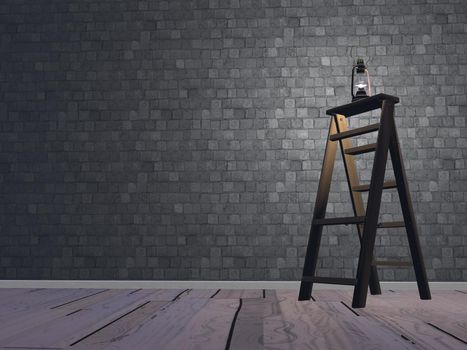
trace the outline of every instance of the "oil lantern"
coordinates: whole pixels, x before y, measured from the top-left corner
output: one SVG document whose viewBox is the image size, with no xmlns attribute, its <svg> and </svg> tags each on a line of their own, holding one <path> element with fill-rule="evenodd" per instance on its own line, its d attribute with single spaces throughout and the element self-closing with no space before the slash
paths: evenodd
<svg viewBox="0 0 467 350">
<path fill-rule="evenodd" d="M 359 99 L 371 96 L 371 90 L 370 78 L 367 67 L 364 62 L 360 57 L 353 66 L 352 70 L 351 89 L 352 97 L 352 101 L 355 101 Z"/>
</svg>

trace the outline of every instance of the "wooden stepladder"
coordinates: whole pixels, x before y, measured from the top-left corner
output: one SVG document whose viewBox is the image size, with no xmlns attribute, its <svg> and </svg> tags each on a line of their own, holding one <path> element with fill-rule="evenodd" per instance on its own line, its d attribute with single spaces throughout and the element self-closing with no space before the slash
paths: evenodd
<svg viewBox="0 0 467 350">
<path fill-rule="evenodd" d="M 326 111 L 331 118 L 329 131 L 310 232 L 299 295 L 299 300 L 310 300 L 313 283 L 322 283 L 355 285 L 352 306 L 358 308 L 365 307 L 369 286 L 371 294 L 381 294 L 376 265 L 410 266 L 410 262 L 375 261 L 373 255 L 377 228 L 390 228 L 405 227 L 418 286 L 420 299 L 431 299 L 431 295 L 419 241 L 414 212 L 412 205 L 394 118 L 394 105 L 400 101 L 397 97 L 384 94 L 378 94 Z M 356 278 L 336 278 L 315 276 L 319 248 L 324 225 L 356 224 L 361 245 Z M 325 218 L 326 209 L 337 148 L 338 143 L 340 145 L 354 213 L 353 217 Z M 404 220 L 392 222 L 378 222 L 382 190 L 397 188 Z M 354 156 L 375 151 L 371 179 L 369 184 L 359 184 Z M 347 129 L 347 118 L 376 109 L 381 109 L 380 123 L 354 129 Z M 377 143 L 355 147 L 351 145 L 350 138 L 378 130 Z M 388 152 L 390 153 L 395 177 L 395 181 L 384 181 Z M 361 194 L 368 190 L 368 199 L 365 211 Z"/>
</svg>

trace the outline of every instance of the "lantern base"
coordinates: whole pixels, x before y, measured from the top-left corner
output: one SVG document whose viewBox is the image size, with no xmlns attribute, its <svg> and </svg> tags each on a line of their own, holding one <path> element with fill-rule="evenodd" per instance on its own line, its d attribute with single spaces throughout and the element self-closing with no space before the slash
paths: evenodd
<svg viewBox="0 0 467 350">
<path fill-rule="evenodd" d="M 366 93 L 366 91 L 362 89 L 362 90 L 359 89 L 353 97 L 352 95 L 352 102 L 358 100 L 369 97 Z"/>
</svg>

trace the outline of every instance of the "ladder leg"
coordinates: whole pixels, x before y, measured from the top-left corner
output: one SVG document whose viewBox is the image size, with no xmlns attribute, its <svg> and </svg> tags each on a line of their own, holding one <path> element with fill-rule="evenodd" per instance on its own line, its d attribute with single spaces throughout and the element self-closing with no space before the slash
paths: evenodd
<svg viewBox="0 0 467 350">
<path fill-rule="evenodd" d="M 310 235 L 308 243 L 303 272 L 303 276 L 314 276 L 316 268 L 322 232 L 323 227 L 319 225 L 312 225 L 310 231 Z M 298 300 L 309 300 L 311 297 L 313 282 L 305 281 L 302 280 L 301 282 Z"/>
<path fill-rule="evenodd" d="M 426 274 L 426 271 L 420 245 L 416 222 L 411 200 L 404 166 L 396 129 L 394 119 L 391 119 L 393 132 L 390 141 L 390 153 L 394 171 L 402 211 L 406 228 L 407 235 L 414 268 L 416 276 L 419 293 L 421 299 L 431 299 L 431 295 Z"/>
<path fill-rule="evenodd" d="M 380 127 L 377 140 L 377 145 L 375 153 L 369 192 L 367 206 L 366 215 L 360 252 L 357 273 L 357 281 L 353 296 L 352 307 L 356 308 L 360 308 L 366 305 L 367 292 L 369 283 L 375 239 L 384 181 L 385 170 L 390 140 L 391 128 L 390 118 L 393 118 L 394 108 L 394 101 L 383 100 L 382 111 L 380 121 Z"/>
<path fill-rule="evenodd" d="M 330 141 L 329 136 L 332 134 L 336 133 L 336 124 L 331 116 L 330 124 L 323 162 L 315 204 L 313 216 L 313 221 L 316 219 L 324 218 L 326 210 L 331 182 L 337 147 L 337 141 Z M 323 227 L 320 225 L 314 225 L 312 224 L 309 237 L 302 276 L 313 277 L 315 273 Z M 311 282 L 302 280 L 298 300 L 310 300 L 313 283 Z"/>
<path fill-rule="evenodd" d="M 339 140 L 341 151 L 343 161 L 352 202 L 353 209 L 355 216 L 365 216 L 365 211 L 361 193 L 353 191 L 353 188 L 359 185 L 359 180 L 357 174 L 357 169 L 354 156 L 349 154 L 345 154 L 344 150 L 353 147 L 349 138 Z M 371 267 L 369 284 L 371 295 L 377 295 L 381 294 L 381 290 L 378 276 L 376 266 L 372 265 Z M 346 116 L 337 114 L 334 118 L 337 128 L 337 132 L 341 133 L 348 130 Z M 360 244 L 362 244 L 363 228 L 363 224 L 358 224 L 357 227 Z"/>
</svg>

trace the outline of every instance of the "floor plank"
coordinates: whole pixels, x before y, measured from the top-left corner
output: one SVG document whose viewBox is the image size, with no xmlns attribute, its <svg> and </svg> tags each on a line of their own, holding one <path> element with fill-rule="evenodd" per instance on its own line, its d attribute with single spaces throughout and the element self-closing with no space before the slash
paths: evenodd
<svg viewBox="0 0 467 350">
<path fill-rule="evenodd" d="M 124 338 L 128 332 L 135 328 L 139 328 L 149 318 L 155 316 L 160 309 L 169 305 L 174 300 L 178 298 L 186 298 L 189 290 L 185 289 L 177 289 L 175 290 L 138 290 L 137 293 L 145 294 L 145 298 L 138 302 L 138 307 L 120 312 L 123 316 L 114 314 L 112 318 L 100 322 L 86 332 L 82 332 L 81 336 L 77 339 L 68 343 L 73 344 L 72 349 L 103 349 L 113 342 Z"/>
<path fill-rule="evenodd" d="M 254 298 L 263 298 L 263 290 L 261 289 L 252 289 L 248 290 L 236 289 L 222 289 L 213 297 L 216 299 L 238 299 L 243 298 L 241 299 Z"/>
<path fill-rule="evenodd" d="M 399 335 L 382 327 L 375 326 L 370 320 L 356 316 L 342 304 L 338 302 L 333 303 L 325 302 L 316 303 L 312 301 L 296 301 L 298 295 L 295 290 L 283 291 L 277 291 L 275 299 L 269 292 L 267 298 L 260 300 L 251 299 L 243 301 L 243 306 L 239 313 L 231 344 L 231 349 L 306 349 L 368 349 L 414 349 L 412 345 L 403 340 Z"/>
<path fill-rule="evenodd" d="M 66 314 L 44 323 L 44 322 L 32 329 L 29 329 L 11 342 L 5 341 L 5 345 L 18 347 L 25 346 L 35 346 L 47 348 L 61 347 L 65 347 L 85 337 L 103 327 L 122 316 L 140 307 L 151 299 L 152 293 L 146 290 L 140 290 L 134 293 L 126 291 L 122 291 L 84 308 L 79 306 L 73 306 L 73 310 Z"/>
<path fill-rule="evenodd" d="M 460 293 L 455 291 L 438 291 L 432 295 L 433 301 L 437 301 L 437 305 L 446 305 L 457 311 L 467 312 L 467 294 Z M 400 293 L 402 297 L 410 298 L 412 295 L 407 293 L 410 291 L 404 291 Z M 418 298 L 418 294 L 414 293 L 414 298 Z"/>
<path fill-rule="evenodd" d="M 15 319 L 3 325 L 0 329 L 0 343 L 3 345 L 23 347 L 34 346 L 32 345 L 46 347 L 48 343 L 56 337 L 51 335 L 48 341 L 46 334 L 38 335 L 44 332 L 44 327 L 47 334 L 53 334 L 53 327 L 49 332 L 47 326 L 56 324 L 57 322 L 73 315 L 78 311 L 82 314 L 91 309 L 94 304 L 104 303 L 108 300 L 112 300 L 121 295 L 125 295 L 132 291 L 126 290 L 108 290 L 108 291 L 94 295 L 88 298 L 79 300 L 59 307 L 51 308 L 44 310 L 37 310 L 31 313 Z M 39 339 L 45 339 L 43 345 Z M 39 338 L 34 338 L 36 333 Z M 29 340 L 32 344 L 28 343 Z"/>
<path fill-rule="evenodd" d="M 226 343 L 233 318 L 238 307 L 239 301 L 227 299 L 181 298 L 171 303 L 154 317 L 147 320 L 144 324 L 132 329 L 124 338 L 116 340 L 103 349 L 137 349 L 141 350 L 150 349 L 175 349 L 179 350 L 190 349 L 223 349 Z"/>
<path fill-rule="evenodd" d="M 399 335 L 383 327 L 378 326 L 369 320 L 361 318 L 353 313 L 339 302 L 328 302 L 296 301 L 296 293 L 292 293 L 294 299 L 287 299 L 279 304 L 282 315 L 289 329 L 288 334 L 294 333 L 297 338 L 290 343 L 295 347 L 295 342 L 298 348 L 305 346 L 314 349 L 336 348 L 337 349 L 413 349 L 412 345 L 401 339 Z M 316 338 L 310 337 L 308 332 L 293 332 L 293 325 L 301 324 L 302 329 L 310 331 Z M 264 333 L 271 334 L 270 331 Z M 287 348 L 287 346 L 279 348 Z"/>
<path fill-rule="evenodd" d="M 186 297 L 191 298 L 209 298 L 214 297 L 221 291 L 218 289 L 191 289 L 184 294 L 185 299 Z"/>
<path fill-rule="evenodd" d="M 0 288 L 0 304 L 7 300 L 10 297 L 15 297 L 19 295 L 24 294 L 32 293 L 42 289 L 37 289 L 17 288 Z"/>
<path fill-rule="evenodd" d="M 264 337 L 263 326 L 267 311 L 272 309 L 272 305 L 277 303 L 276 299 L 271 294 L 268 298 L 262 299 L 246 299 L 242 300 L 242 307 L 239 312 L 236 323 L 234 328 L 230 345 L 230 349 L 260 350 L 263 349 Z"/>
<path fill-rule="evenodd" d="M 18 319 L 20 323 L 22 319 L 26 319 L 32 317 L 36 314 L 42 314 L 46 310 L 62 304 L 71 303 L 76 300 L 88 298 L 105 291 L 104 289 L 55 289 L 51 290 L 44 290 L 36 293 L 28 294 L 21 294 L 15 299 L 0 305 L 0 324 L 5 325 L 9 324 Z"/>
<path fill-rule="evenodd" d="M 176 298 L 179 298 L 186 295 L 190 290 L 191 289 L 161 289 L 157 290 L 151 289 L 144 289 L 139 293 L 147 293 L 151 295 L 151 300 L 156 301 L 171 301 Z"/>
<path fill-rule="evenodd" d="M 40 306 L 50 306 L 54 303 L 60 303 L 69 300 L 87 295 L 97 291 L 101 291 L 104 289 L 42 289 L 37 291 L 31 290 L 28 292 L 16 292 L 8 297 L 0 299 L 0 307 L 2 310 L 13 309 L 20 311 L 22 309 L 29 309 Z"/>
<path fill-rule="evenodd" d="M 338 302 L 343 301 L 341 291 L 337 290 L 333 290 L 331 289 L 329 290 L 317 290 L 312 293 L 312 298 L 313 296 L 316 301 L 321 301 Z"/>
<path fill-rule="evenodd" d="M 404 314 L 409 314 L 444 332 L 453 336 L 464 342 L 467 349 L 467 298 L 465 298 L 454 291 L 438 291 L 432 295 L 432 300 L 424 301 L 420 300 L 417 291 L 403 291 L 390 294 L 390 298 L 399 305 L 404 308 Z"/>
<path fill-rule="evenodd" d="M 147 320 L 156 315 L 158 311 L 170 302 L 171 301 L 150 301 L 131 313 L 119 319 L 94 333 L 91 333 L 80 341 L 74 344 L 70 349 L 77 350 L 90 350 L 88 349 L 98 350 L 103 349 L 108 346 L 129 336 L 129 332 L 142 326 Z"/>
<path fill-rule="evenodd" d="M 448 317 L 448 312 L 443 311 L 442 307 L 446 305 L 439 306 L 435 293 L 434 300 L 420 300 L 417 294 L 413 293 L 408 297 L 398 292 L 383 292 L 383 294 L 378 296 L 368 296 L 366 308 L 360 309 L 356 309 L 359 314 L 367 316 L 393 330 L 400 333 L 403 337 L 409 339 L 422 348 L 427 349 L 466 349 L 466 346 L 460 341 L 428 324 L 430 320 Z M 351 305 L 352 291 L 339 291 L 345 301 Z"/>
</svg>

